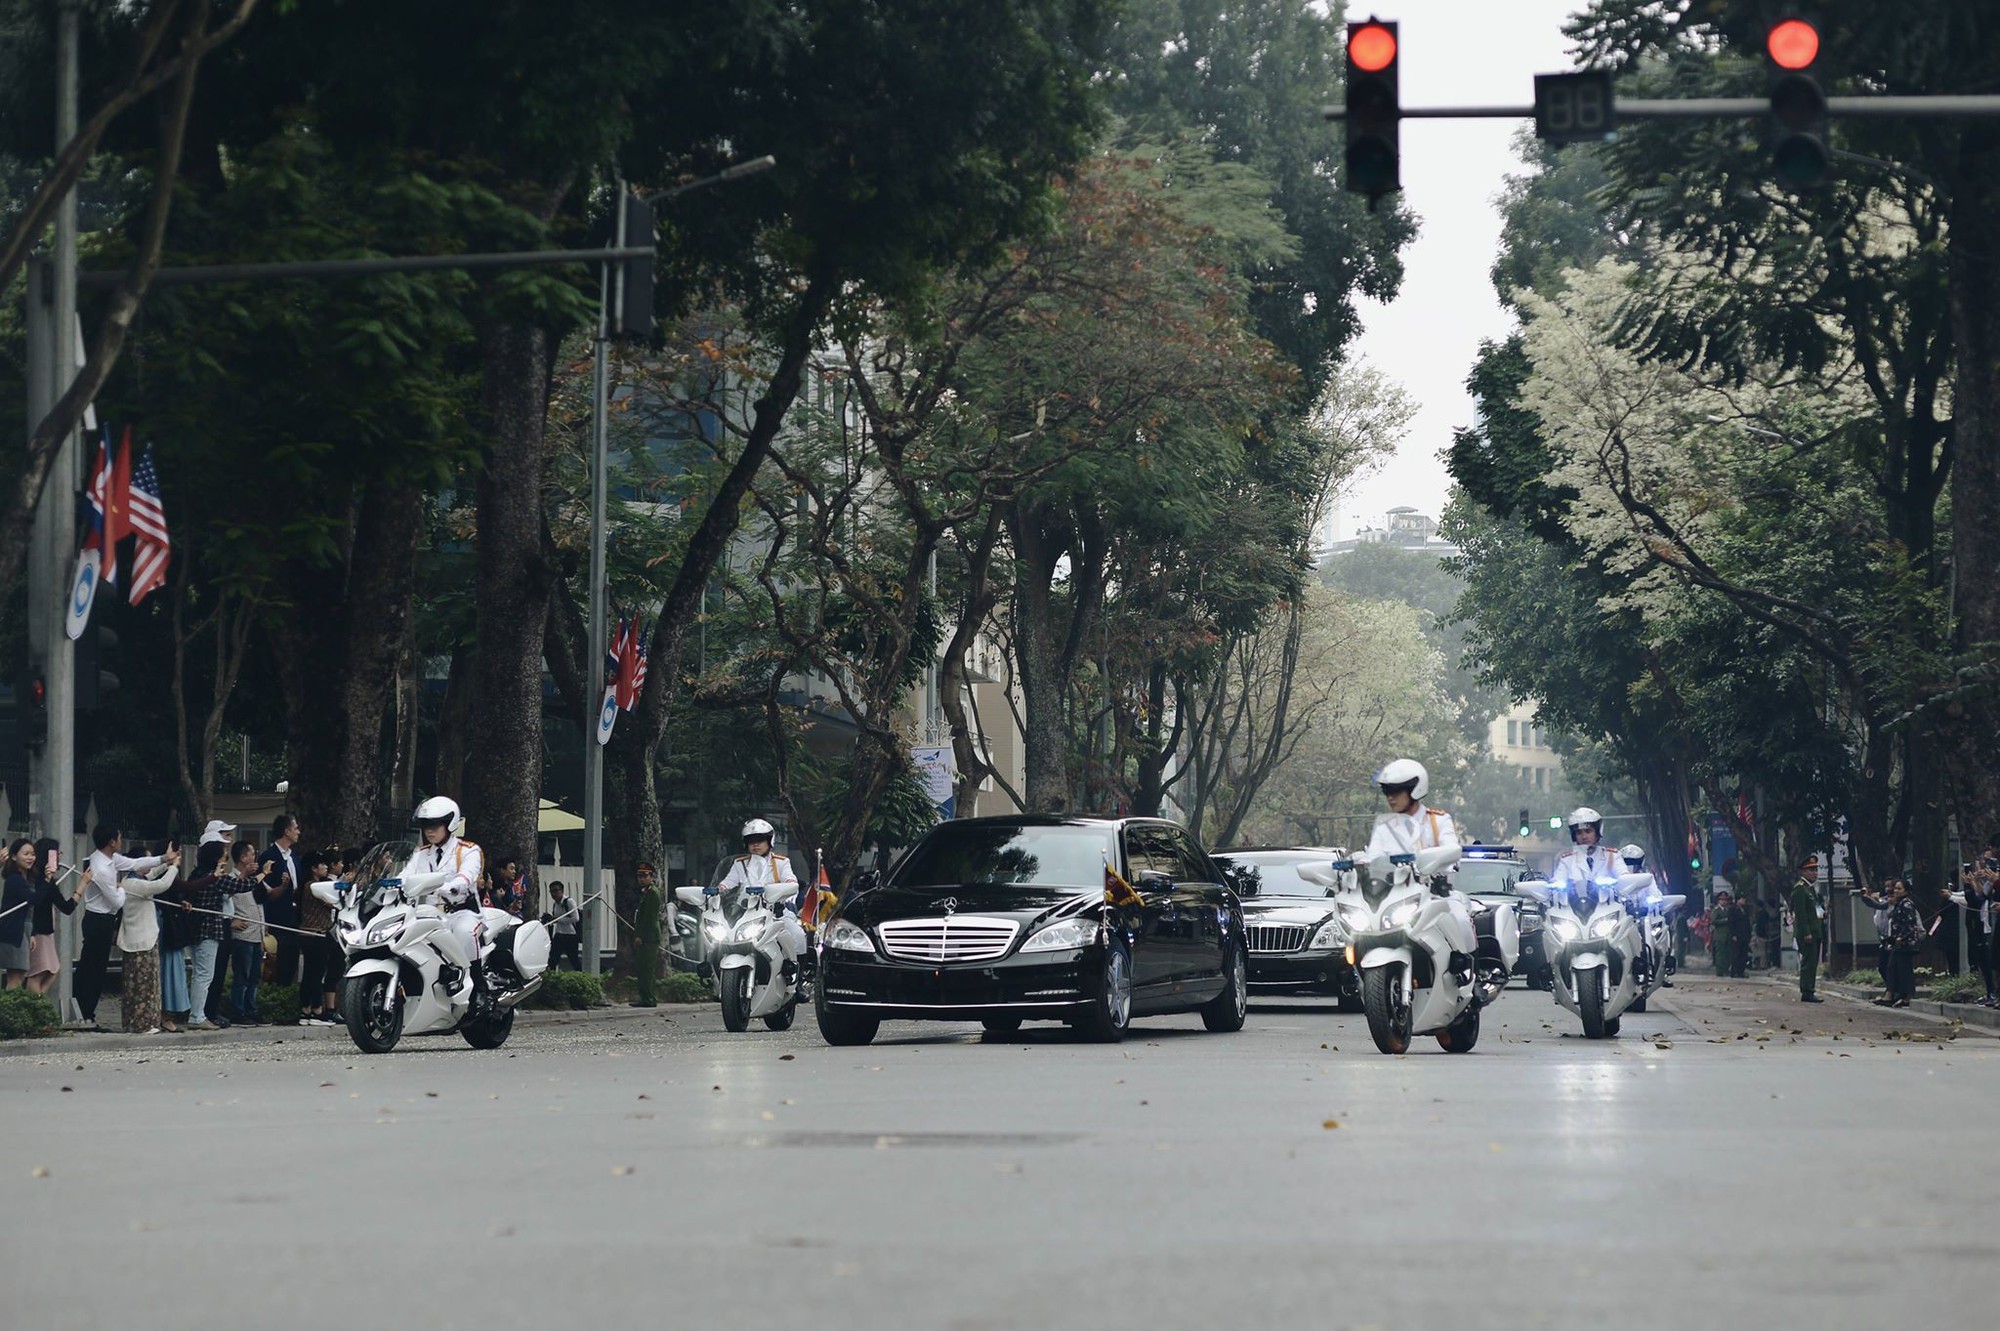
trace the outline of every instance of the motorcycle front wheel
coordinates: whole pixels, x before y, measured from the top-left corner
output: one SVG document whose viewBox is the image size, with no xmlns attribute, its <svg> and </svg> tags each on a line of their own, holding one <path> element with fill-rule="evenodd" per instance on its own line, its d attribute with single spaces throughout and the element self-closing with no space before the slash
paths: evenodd
<svg viewBox="0 0 2000 1331">
<path fill-rule="evenodd" d="M 1363 978 L 1363 1000 L 1371 1036 L 1381 1052 L 1394 1055 L 1404 1055 L 1409 1047 L 1413 1017 L 1410 1007 L 1404 1002 L 1397 966 L 1385 965 L 1366 971 Z"/>
<path fill-rule="evenodd" d="M 392 1051 L 402 1035 L 402 1012 L 390 990 L 390 977 L 378 972 L 343 979 L 339 995 L 338 1008 L 357 1047 L 365 1053 L 378 1054 Z"/>
<path fill-rule="evenodd" d="M 749 1025 L 751 973 L 751 967 L 739 967 L 721 973 L 719 988 L 723 1019 L 726 1030 L 735 1033 L 746 1031 Z"/>
<path fill-rule="evenodd" d="M 1599 976 L 1595 971 L 1573 974 L 1572 979 L 1579 1012 L 1586 1037 L 1592 1039 L 1600 1039 L 1617 1032 L 1607 1024 L 1604 1015 L 1604 1004 Z"/>
</svg>

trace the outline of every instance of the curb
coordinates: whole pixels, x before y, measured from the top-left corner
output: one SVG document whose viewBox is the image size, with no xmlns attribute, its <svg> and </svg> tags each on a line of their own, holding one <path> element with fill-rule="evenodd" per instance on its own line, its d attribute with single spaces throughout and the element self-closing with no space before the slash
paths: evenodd
<svg viewBox="0 0 2000 1331">
<path fill-rule="evenodd" d="M 1898 1010 L 1929 1020 L 1952 1022 L 1964 1027 L 2000 1032 L 2000 1009 L 1991 1009 L 1972 1004 L 1942 1002 L 1920 998 L 1912 1001 L 1908 1008 Z M 1850 1002 L 1871 1006 L 1876 992 L 1833 981 L 1822 981 L 1817 986 L 1819 991 Z M 1796 990 L 1796 976 L 1789 984 L 1775 978 L 1765 980 L 1768 985 Z"/>
<path fill-rule="evenodd" d="M 234 1026 L 221 1030 L 143 1035 L 120 1032 L 96 1034 L 79 1030 L 66 1030 L 60 1035 L 0 1042 L 0 1059 L 75 1052 L 150 1050 L 157 1051 L 185 1048 L 210 1048 L 222 1045 L 259 1046 L 320 1043 L 321 1037 L 336 1041 L 345 1037 L 343 1028 L 307 1027 L 274 1025 L 257 1027 Z M 663 1004 L 653 1009 L 632 1008 L 622 1005 L 580 1010 L 524 1009 L 517 1014 L 517 1024 L 530 1028 L 579 1024 L 586 1025 L 645 1018 L 682 1010 L 699 1010 L 712 1004 Z"/>
</svg>

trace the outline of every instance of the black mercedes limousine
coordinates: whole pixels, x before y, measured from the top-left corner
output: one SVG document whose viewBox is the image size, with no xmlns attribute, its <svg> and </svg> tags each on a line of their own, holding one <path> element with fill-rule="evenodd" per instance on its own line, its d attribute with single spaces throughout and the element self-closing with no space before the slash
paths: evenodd
<svg viewBox="0 0 2000 1331">
<path fill-rule="evenodd" d="M 834 1045 L 866 1044 L 886 1018 L 979 1021 L 991 1032 L 1011 1032 L 1030 1020 L 1062 1021 L 1098 1041 L 1120 1041 L 1133 1017 L 1195 1011 L 1212 1031 L 1235 1031 L 1243 1026 L 1247 999 L 1247 966 L 1242 905 L 1211 860 L 1186 830 L 1166 820 L 1014 816 L 947 821 L 932 829 L 892 870 L 885 882 L 864 876 L 818 933 L 819 980 L 815 1000 L 819 1030 Z"/>
</svg>

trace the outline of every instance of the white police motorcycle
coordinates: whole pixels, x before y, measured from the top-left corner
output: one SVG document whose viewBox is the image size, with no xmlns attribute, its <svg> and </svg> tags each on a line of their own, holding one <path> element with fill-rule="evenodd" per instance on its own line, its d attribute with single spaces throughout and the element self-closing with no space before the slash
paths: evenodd
<svg viewBox="0 0 2000 1331">
<path fill-rule="evenodd" d="M 1547 882 L 1517 883 L 1517 890 L 1544 905 L 1544 935 L 1553 977 L 1556 1003 L 1579 1016 L 1587 1039 L 1618 1036 L 1622 1015 L 1650 992 L 1641 986 L 1642 935 L 1639 918 L 1627 907 L 1626 897 L 1653 885 L 1651 874 L 1627 874 L 1615 879 L 1602 879 L 1579 890 L 1574 885 L 1567 891 Z"/>
<path fill-rule="evenodd" d="M 708 974 L 719 995 L 725 1028 L 732 1032 L 746 1031 L 752 1019 L 761 1019 L 771 1031 L 787 1030 L 793 1023 L 802 994 L 797 926 L 783 919 L 783 908 L 796 898 L 798 885 L 787 883 L 768 890 L 760 885 L 724 892 L 715 887 L 684 886 L 675 890 L 676 903 L 698 911 L 704 974 Z"/>
<path fill-rule="evenodd" d="M 1354 870 L 1353 886 L 1337 895 L 1335 906 L 1352 935 L 1347 957 L 1359 974 L 1370 1034 L 1381 1053 L 1404 1054 L 1413 1036 L 1432 1034 L 1447 1053 L 1468 1053 L 1478 1041 L 1482 1009 L 1500 995 L 1519 953 L 1519 931 L 1512 904 L 1487 907 L 1492 917 L 1484 930 L 1451 908 L 1460 895 L 1434 883 L 1460 859 L 1460 848 L 1448 846 L 1383 857 L 1360 855 L 1332 866 L 1335 873 Z M 1461 976 L 1451 968 L 1454 952 L 1474 959 L 1472 974 Z"/>
<path fill-rule="evenodd" d="M 498 1049 L 511 1033 L 516 1006 L 539 988 L 551 951 L 549 932 L 538 920 L 519 920 L 504 911 L 484 907 L 481 955 L 489 985 L 485 1002 L 477 1002 L 468 957 L 449 925 L 449 913 L 427 899 L 449 876 L 441 873 L 402 878 L 395 875 L 411 847 L 381 846 L 364 856 L 352 882 L 338 884 L 341 900 L 334 931 L 347 960 L 339 992 L 339 1011 L 357 1047 L 367 1053 L 388 1053 L 404 1035 L 459 1033 L 474 1049 Z"/>
<path fill-rule="evenodd" d="M 1650 872 L 1627 876 L 1643 878 L 1644 884 L 1620 890 L 1620 894 L 1638 922 L 1642 946 L 1640 962 L 1639 995 L 1627 1010 L 1644 1014 L 1651 997 L 1675 970 L 1673 916 L 1685 903 L 1685 895 L 1662 893 Z"/>
</svg>

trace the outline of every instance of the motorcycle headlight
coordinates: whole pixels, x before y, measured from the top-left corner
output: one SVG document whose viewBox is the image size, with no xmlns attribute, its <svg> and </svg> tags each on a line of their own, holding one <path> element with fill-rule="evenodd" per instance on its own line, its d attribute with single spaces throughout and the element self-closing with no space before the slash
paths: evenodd
<svg viewBox="0 0 2000 1331">
<path fill-rule="evenodd" d="M 1077 949 L 1091 945 L 1097 940 L 1098 924 L 1094 919 L 1072 918 L 1052 922 L 1043 926 L 1028 938 L 1021 948 L 1022 952 L 1039 952 Z"/>
<path fill-rule="evenodd" d="M 1352 902 L 1341 902 L 1337 908 L 1338 916 L 1350 931 L 1366 928 L 1368 921 L 1368 913 L 1365 907 Z"/>
<path fill-rule="evenodd" d="M 1385 928 L 1393 929 L 1407 927 L 1415 918 L 1421 906 L 1420 899 L 1412 897 L 1390 905 L 1382 914 L 1382 923 Z"/>
<path fill-rule="evenodd" d="M 1594 920 L 1589 928 L 1593 937 L 1603 939 L 1612 937 L 1618 930 L 1622 922 L 1618 915 L 1606 915 Z"/>
<path fill-rule="evenodd" d="M 833 949 L 870 953 L 874 951 L 873 944 L 865 930 L 854 924 L 844 920 L 837 920 L 824 933 L 824 946 Z"/>
<path fill-rule="evenodd" d="M 1326 950 L 1342 946 L 1346 940 L 1347 932 L 1339 917 L 1335 916 L 1325 921 L 1314 934 L 1309 945 L 1309 950 Z"/>
<path fill-rule="evenodd" d="M 1547 930 L 1560 942 L 1569 942 L 1581 936 L 1581 928 L 1574 920 L 1559 917 L 1547 920 Z"/>
<path fill-rule="evenodd" d="M 404 917 L 398 916 L 390 919 L 379 920 L 368 929 L 365 935 L 365 944 L 376 945 L 387 943 L 403 930 L 405 922 Z"/>
<path fill-rule="evenodd" d="M 703 920 L 701 927 L 704 937 L 711 941 L 718 941 L 727 936 L 729 929 L 727 922 L 719 918 L 710 918 Z"/>
</svg>

